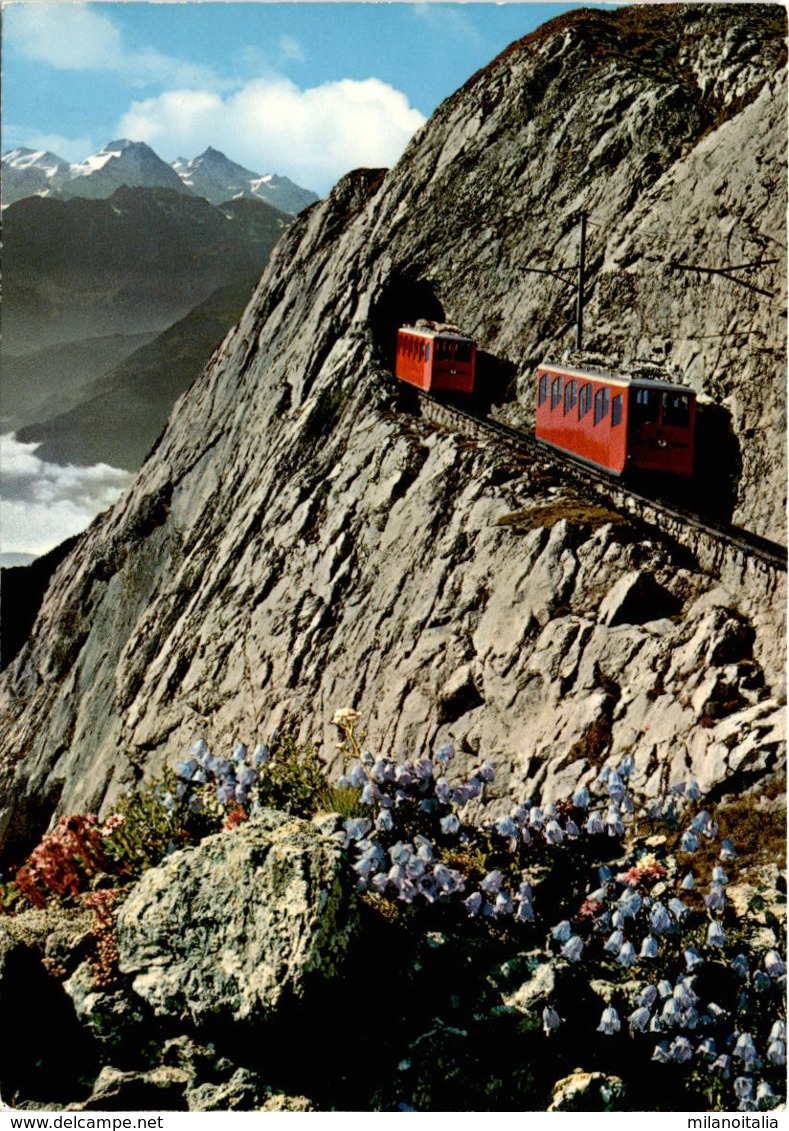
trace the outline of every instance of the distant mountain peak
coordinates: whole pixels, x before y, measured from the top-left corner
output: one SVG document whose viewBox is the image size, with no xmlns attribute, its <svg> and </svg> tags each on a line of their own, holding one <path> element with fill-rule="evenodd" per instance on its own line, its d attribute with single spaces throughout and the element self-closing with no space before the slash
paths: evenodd
<svg viewBox="0 0 789 1131">
<path fill-rule="evenodd" d="M 2 193 L 4 205 L 34 195 L 56 195 L 68 198 L 77 196 L 98 199 L 107 198 L 123 185 L 133 188 L 167 188 L 183 194 L 201 196 L 215 205 L 235 198 L 244 197 L 264 202 L 283 212 L 294 214 L 318 199 L 316 194 L 272 173 L 261 175 L 234 162 L 218 149 L 209 145 L 202 154 L 192 159 L 180 157 L 170 165 L 163 161 L 147 143 L 126 138 L 118 138 L 108 142 L 81 162 L 71 164 L 52 153 L 19 147 L 3 155 Z"/>
<path fill-rule="evenodd" d="M 179 158 L 171 165 L 187 188 L 215 204 L 220 204 L 232 199 L 244 197 L 263 201 L 282 211 L 295 213 L 317 200 L 317 195 L 274 173 L 261 174 L 240 165 L 210 145 L 203 153 L 189 161 Z"/>
</svg>

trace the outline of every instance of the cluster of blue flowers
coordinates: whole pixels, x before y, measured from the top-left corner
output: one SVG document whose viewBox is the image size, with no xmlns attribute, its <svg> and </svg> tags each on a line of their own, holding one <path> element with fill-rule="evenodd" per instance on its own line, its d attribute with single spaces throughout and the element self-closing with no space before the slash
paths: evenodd
<svg viewBox="0 0 789 1131">
<path fill-rule="evenodd" d="M 707 1073 L 710 1103 L 735 1101 L 741 1110 L 763 1110 L 777 1103 L 770 1078 L 786 1063 L 785 1004 L 786 971 L 779 953 L 771 949 L 760 956 L 738 953 L 727 960 L 726 952 L 736 941 L 737 924 L 725 891 L 730 879 L 725 869 L 738 855 L 729 838 L 720 839 L 719 823 L 707 809 L 697 809 L 702 795 L 697 782 L 678 783 L 646 807 L 638 805 L 627 787 L 635 765 L 629 754 L 559 805 L 521 802 L 506 815 L 473 826 L 463 815 L 468 802 L 484 798 L 485 787 L 495 776 L 487 762 L 466 781 L 453 784 L 446 775 L 455 751 L 445 745 L 432 757 L 398 765 L 391 759 L 361 751 L 338 784 L 357 788 L 375 815 L 346 820 L 340 839 L 351 850 L 360 888 L 409 903 L 460 900 L 470 916 L 512 917 L 519 922 L 535 923 L 532 883 L 523 865 L 539 846 L 541 855 L 574 846 L 579 853 L 599 839 L 612 838 L 613 856 L 618 854 L 628 828 L 639 818 L 668 832 L 677 843 L 676 855 L 666 855 L 666 836 L 654 839 L 664 858 L 643 849 L 632 867 L 616 874 L 605 865 L 573 915 L 555 924 L 549 936 L 557 955 L 572 965 L 584 963 L 612 984 L 647 967 L 652 975 L 603 1008 L 596 1030 L 607 1037 L 620 1032 L 642 1042 L 652 1040 L 652 1061 L 686 1066 L 698 1080 Z M 721 970 L 739 981 L 733 1000 L 723 1005 L 702 996 L 702 986 L 721 985 Z M 543 1010 L 543 1031 L 550 1036 L 562 1029 L 563 1019 L 551 1004 Z M 483 847 L 482 858 L 499 864 L 482 874 L 464 849 Z M 705 881 L 693 857 L 709 858 L 712 844 L 717 857 Z"/>
<path fill-rule="evenodd" d="M 614 989 L 595 1026 L 603 1038 L 619 1034 L 640 1044 L 648 1061 L 682 1066 L 708 1095 L 711 1106 L 736 1104 L 743 1111 L 764 1110 L 778 1103 L 773 1090 L 786 1065 L 785 964 L 779 953 L 764 943 L 759 951 L 745 939 L 727 893 L 730 866 L 738 855 L 711 812 L 700 808 L 701 792 L 695 781 L 673 785 L 663 797 L 642 806 L 628 788 L 635 761 L 628 755 L 561 803 L 520 802 L 503 815 L 474 822 L 472 803 L 482 801 L 496 774 L 488 761 L 460 780 L 452 779 L 453 746 L 444 744 L 432 756 L 399 762 L 363 749 L 355 711 L 342 710 L 334 718 L 345 739 L 340 748 L 348 761 L 336 787 L 351 792 L 358 815 L 346 819 L 336 836 L 348 854 L 360 891 L 409 905 L 453 906 L 469 917 L 512 927 L 527 923 L 537 930 L 533 885 L 550 883 L 551 870 L 534 866 L 570 860 L 581 869 L 572 873 L 577 881 L 560 894 L 567 915 L 550 928 L 548 941 L 557 960 L 606 980 Z M 274 738 L 251 753 L 239 742 L 229 758 L 215 757 L 201 740 L 178 766 L 174 797 L 196 811 L 258 808 L 257 792 L 272 756 Z M 627 833 L 637 820 L 667 835 L 636 839 L 632 864 L 623 871 L 601 866 L 583 898 L 588 854 L 621 862 Z M 563 1040 L 567 1028 L 556 1003 L 543 1009 L 543 1031 L 553 1040 Z M 537 904 L 557 904 L 557 893 L 538 887 Z"/>
<path fill-rule="evenodd" d="M 465 781 L 452 784 L 446 775 L 455 750 L 447 743 L 432 756 L 397 764 L 390 758 L 362 751 L 359 758 L 351 761 L 337 786 L 359 788 L 361 802 L 374 807 L 375 817 L 346 819 L 340 838 L 345 848 L 354 846 L 355 858 L 352 866 L 359 879 L 360 890 L 375 892 L 409 904 L 419 899 L 429 904 L 461 897 L 468 915 L 488 917 L 511 916 L 518 921 L 533 921 L 532 891 L 528 876 L 514 868 L 480 871 L 469 855 L 483 833 L 495 842 L 492 849 L 502 851 L 510 842 L 525 843 L 539 833 L 550 843 L 565 837 L 553 807 L 544 813 L 536 809 L 529 831 L 530 808 L 521 806 L 516 814 L 477 828 L 464 821 L 463 811 L 469 802 L 482 798 L 486 787 L 495 777 L 491 763 L 485 762 Z"/>
<path fill-rule="evenodd" d="M 175 799 L 187 799 L 189 807 L 193 812 L 200 812 L 213 792 L 213 798 L 221 807 L 234 804 L 255 807 L 252 790 L 259 781 L 262 768 L 269 762 L 271 744 L 276 742 L 277 735 L 275 731 L 268 744 L 258 743 L 250 757 L 247 746 L 240 742 L 236 742 L 229 758 L 220 757 L 212 754 L 206 742 L 200 738 L 191 749 L 191 757 L 178 763 L 176 767 L 177 782 L 174 799 L 171 793 L 168 801 L 165 797 L 165 807 L 173 807 Z M 194 789 L 200 785 L 204 789 Z"/>
<path fill-rule="evenodd" d="M 573 919 L 562 920 L 550 932 L 559 954 L 570 963 L 594 962 L 597 967 L 649 968 L 653 975 L 625 997 L 628 1033 L 636 1039 L 653 1035 L 652 1061 L 687 1065 L 699 1076 L 709 1076 L 708 1093 L 726 1097 L 729 1086 L 740 1111 L 770 1109 L 777 1102 L 769 1078 L 769 1069 L 782 1069 L 786 1062 L 785 998 L 787 969 L 778 951 L 769 948 L 761 955 L 738 953 L 727 962 L 725 952 L 730 942 L 723 921 L 726 914 L 737 927 L 726 893 L 729 878 L 723 866 L 738 855 L 730 839 L 721 840 L 706 884 L 691 861 L 706 840 L 710 845 L 719 838 L 719 824 L 706 809 L 683 821 L 683 817 L 701 796 L 697 783 L 679 783 L 645 810 L 646 817 L 678 828 L 678 856 L 687 858 L 685 875 L 672 881 L 670 875 L 678 861 L 644 852 L 632 868 L 615 876 L 606 865 L 597 871 L 598 886 L 587 894 Z M 637 810 L 625 787 L 633 765 L 629 758 L 615 770 L 606 768 L 592 787 L 607 794 L 605 812 L 599 806 L 586 820 L 585 831 L 597 833 Z M 608 1037 L 624 1029 L 619 1010 L 610 1003 L 603 1010 L 596 1030 Z M 733 977 L 738 982 L 725 1006 L 702 996 L 701 986 L 726 988 Z M 563 1021 L 552 1006 L 543 1013 L 543 1029 L 550 1035 L 558 1030 Z M 588 789 L 575 794 L 574 804 L 582 808 L 590 804 Z M 758 1051 L 749 1023 L 761 1033 Z"/>
</svg>

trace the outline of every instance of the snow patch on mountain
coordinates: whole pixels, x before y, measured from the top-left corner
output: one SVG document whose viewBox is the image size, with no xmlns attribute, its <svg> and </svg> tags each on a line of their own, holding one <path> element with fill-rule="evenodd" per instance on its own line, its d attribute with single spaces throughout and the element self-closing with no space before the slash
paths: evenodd
<svg viewBox="0 0 789 1131">
<path fill-rule="evenodd" d="M 214 205 L 244 197 L 263 201 L 284 212 L 294 214 L 319 199 L 316 194 L 275 173 L 260 174 L 237 164 L 212 147 L 193 159 L 178 157 L 171 165 L 164 162 L 147 144 L 118 138 L 80 162 L 70 163 L 50 152 L 19 147 L 4 154 L 2 158 L 2 198 L 4 206 L 32 195 L 58 195 L 64 197 L 106 198 L 122 185 L 133 187 L 164 187 L 187 194 L 202 196 Z"/>
<path fill-rule="evenodd" d="M 285 212 L 295 213 L 317 200 L 317 195 L 274 173 L 260 174 L 245 168 L 232 161 L 216 149 L 209 147 L 205 152 L 190 161 L 179 158 L 171 165 L 184 185 L 215 204 L 244 197 L 259 199 Z"/>
<path fill-rule="evenodd" d="M 60 188 L 64 196 L 83 196 L 95 199 L 107 197 L 120 186 L 153 188 L 162 187 L 182 192 L 189 192 L 172 168 L 166 163 L 146 144 L 125 139 L 112 141 L 80 163 L 71 166 L 70 177 Z"/>
</svg>

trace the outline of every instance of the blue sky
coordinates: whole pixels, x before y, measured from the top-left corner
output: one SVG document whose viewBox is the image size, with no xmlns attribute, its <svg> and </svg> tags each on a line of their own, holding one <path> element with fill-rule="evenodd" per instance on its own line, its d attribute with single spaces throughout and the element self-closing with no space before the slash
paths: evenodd
<svg viewBox="0 0 789 1131">
<path fill-rule="evenodd" d="M 418 3 L 70 3 L 14 0 L 4 5 L 2 147 L 48 148 L 70 161 L 81 160 L 107 142 L 121 136 L 147 142 L 166 160 L 195 156 L 210 144 L 258 173 L 278 172 L 322 194 L 346 171 L 360 165 L 392 165 L 413 133 L 441 102 L 510 43 L 574 4 Z"/>
</svg>

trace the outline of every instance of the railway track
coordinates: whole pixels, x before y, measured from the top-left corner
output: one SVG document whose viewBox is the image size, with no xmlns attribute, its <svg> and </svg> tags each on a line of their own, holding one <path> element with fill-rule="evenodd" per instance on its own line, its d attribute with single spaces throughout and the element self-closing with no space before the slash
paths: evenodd
<svg viewBox="0 0 789 1131">
<path fill-rule="evenodd" d="M 537 455 L 561 465 L 575 483 L 587 487 L 591 484 L 604 493 L 614 508 L 631 516 L 635 516 L 677 538 L 682 530 L 692 531 L 696 542 L 707 543 L 711 548 L 711 560 L 716 558 L 716 546 L 724 554 L 737 555 L 745 561 L 785 574 L 787 570 L 787 548 L 741 528 L 712 520 L 671 501 L 641 494 L 628 485 L 583 462 L 562 453 L 518 429 L 486 416 L 479 416 L 455 404 L 437 400 L 428 393 L 417 391 L 422 414 L 426 419 L 476 437 L 491 439 L 523 454 Z"/>
</svg>

